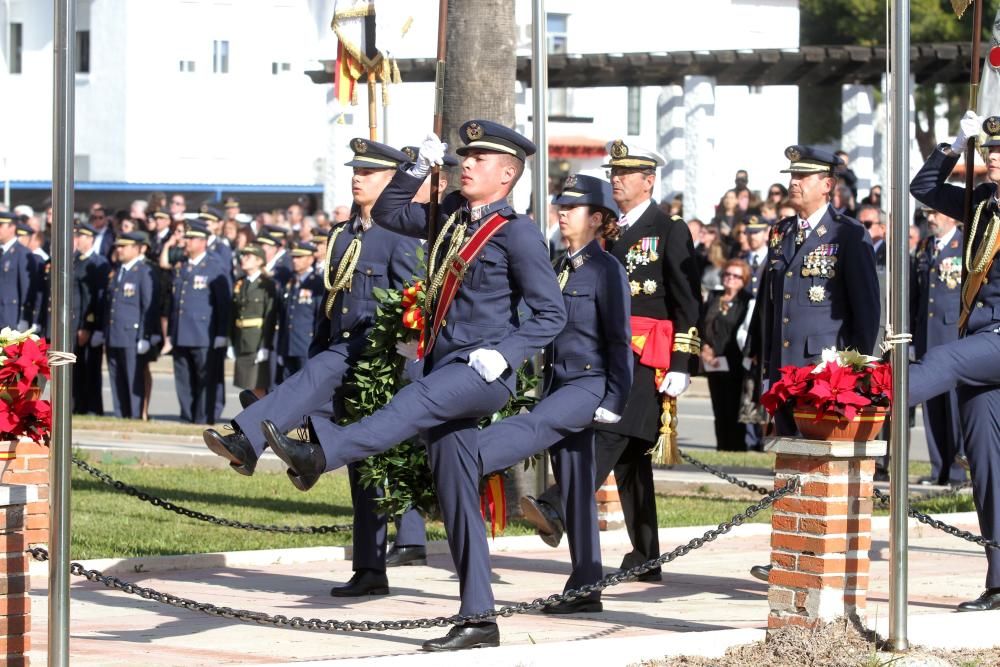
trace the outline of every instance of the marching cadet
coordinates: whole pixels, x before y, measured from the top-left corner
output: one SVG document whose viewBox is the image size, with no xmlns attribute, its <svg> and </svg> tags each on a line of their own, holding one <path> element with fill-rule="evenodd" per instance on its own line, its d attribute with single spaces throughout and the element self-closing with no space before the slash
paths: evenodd
<svg viewBox="0 0 1000 667">
<path fill-rule="evenodd" d="M 271 384 L 269 358 L 272 348 L 278 307 L 275 284 L 272 278 L 262 273 L 264 262 L 264 253 L 260 246 L 248 245 L 239 251 L 240 265 L 245 276 L 236 281 L 234 289 L 229 357 L 235 360 L 234 386 L 253 391 L 258 398 L 264 395 Z"/>
<path fill-rule="evenodd" d="M 0 282 L 0 328 L 10 327 L 25 332 L 31 324 L 32 315 L 31 310 L 34 301 L 30 251 L 17 240 L 17 221 L 15 216 L 8 212 L 0 212 L 0 273 L 3 278 Z"/>
<path fill-rule="evenodd" d="M 72 302 L 72 325 L 75 336 L 74 352 L 80 371 L 73 373 L 73 401 L 75 414 L 103 414 L 101 358 L 103 343 L 104 296 L 111 270 L 108 260 L 93 247 L 97 229 L 86 223 L 78 223 L 74 228 L 74 261 L 73 265 L 74 295 Z M 97 345 L 91 345 L 96 337 Z"/>
<path fill-rule="evenodd" d="M 273 424 L 286 431 L 301 423 L 302 415 L 321 414 L 329 420 L 343 411 L 332 399 L 351 367 L 355 365 L 364 351 L 377 309 L 374 289 L 402 289 L 415 278 L 418 241 L 373 224 L 372 207 L 391 177 L 394 169 L 408 160 L 406 155 L 385 144 L 358 138 L 350 142 L 355 157 L 344 166 L 353 167 L 354 218 L 336 226 L 328 241 L 330 247 L 324 260 L 329 266 L 312 298 L 322 300 L 325 348 L 318 349 L 314 337 L 311 357 L 300 370 L 285 379 L 259 401 L 248 395 L 246 408 L 232 421 L 233 435 L 224 435 L 211 428 L 203 433 L 208 449 L 230 461 L 231 468 L 239 474 L 252 475 L 267 443 L 260 424 Z M 341 597 L 387 594 L 386 560 L 387 516 L 373 511 L 376 490 L 360 486 L 354 467 L 349 472 L 354 506 L 353 557 L 354 575 L 346 585 L 332 588 L 331 595 Z M 424 524 L 415 511 L 410 511 L 400 523 L 396 541 L 403 545 L 424 545 Z M 265 231 L 258 238 L 258 242 L 274 244 L 276 240 Z"/>
<path fill-rule="evenodd" d="M 553 201 L 559 208 L 559 228 L 568 250 L 557 272 L 568 317 L 566 325 L 545 352 L 545 396 L 530 413 L 509 417 L 479 432 L 478 449 L 483 472 L 502 471 L 548 447 L 561 500 L 566 512 L 572 571 L 564 590 L 596 583 L 602 576 L 597 510 L 594 500 L 595 482 L 594 423 L 616 423 L 624 411 L 632 381 L 632 364 L 629 290 L 623 265 L 601 247 L 600 236 L 615 229 L 617 210 L 609 182 L 585 175 L 572 175 L 566 179 L 564 191 Z M 600 593 L 542 608 L 544 613 L 560 614 L 601 612 Z"/>
<path fill-rule="evenodd" d="M 228 274 L 217 258 L 206 251 L 209 231 L 205 223 L 199 220 L 188 222 L 184 235 L 187 260 L 177 265 L 174 270 L 171 311 L 168 333 L 173 350 L 173 367 L 176 391 L 183 421 L 191 423 L 213 424 L 218 416 L 217 395 L 221 393 L 224 382 L 221 372 L 227 345 L 229 326 L 229 315 L 232 299 Z"/>
<path fill-rule="evenodd" d="M 911 265 L 911 305 L 910 312 L 915 360 L 920 361 L 931 347 L 956 341 L 960 337 L 957 324 L 961 310 L 961 290 L 963 235 L 955 219 L 945 214 L 930 210 L 926 218 L 931 235 L 920 242 Z M 926 401 L 923 406 L 923 416 L 931 468 L 929 483 L 943 485 L 965 482 L 965 470 L 955 459 L 964 452 L 958 408 L 958 393 L 954 389 Z"/>
<path fill-rule="evenodd" d="M 657 168 L 665 164 L 663 157 L 652 151 L 617 141 L 608 143 L 610 176 L 614 200 L 620 208 L 619 237 L 608 244 L 608 251 L 623 264 L 629 280 L 633 332 L 648 331 L 650 336 L 658 336 L 664 320 L 672 323 L 674 335 L 666 375 L 658 385 L 654 368 L 642 362 L 639 354 L 633 354 L 634 377 L 625 410 L 619 423 L 596 425 L 596 469 L 598 486 L 614 470 L 632 548 L 620 565 L 624 571 L 660 555 L 650 452 L 657 439 L 660 422 L 662 395 L 677 396 L 686 390 L 702 347 L 698 333 L 700 278 L 690 232 L 680 217 L 668 218 L 651 200 Z M 544 542 L 555 547 L 561 538 L 565 514 L 555 486 L 536 499 L 526 496 L 521 502 L 527 516 L 535 523 Z M 639 581 L 658 581 L 663 578 L 659 567 L 638 576 Z"/>
<path fill-rule="evenodd" d="M 503 407 L 515 391 L 517 371 L 533 354 L 550 343 L 566 323 L 565 306 L 548 257 L 545 241 L 533 220 L 510 209 L 507 199 L 535 147 L 529 140 L 505 126 L 486 120 L 471 120 L 461 126 L 462 186 L 443 201 L 444 227 L 430 255 L 428 299 L 435 313 L 424 360 L 424 377 L 404 387 L 382 409 L 357 422 L 339 427 L 321 413 L 308 418 L 312 443 L 287 438 L 280 425 L 263 422 L 268 444 L 289 467 L 289 477 L 299 490 L 311 489 L 321 474 L 388 449 L 400 442 L 424 433 L 452 556 L 460 580 L 461 614 L 474 614 L 493 609 L 488 546 L 479 506 L 479 468 L 476 444 L 479 420 Z M 418 238 L 427 238 L 428 207 L 411 202 L 433 164 L 442 164 L 445 147 L 435 135 L 429 135 L 413 167 L 398 170 L 371 211 L 377 225 Z M 499 645 L 499 629 L 494 621 L 452 627 L 447 636 L 423 643 L 424 650 L 437 651 Z M 464 271 L 451 270 L 458 264 Z"/>
<path fill-rule="evenodd" d="M 310 347 L 320 318 L 324 317 L 322 310 L 325 293 L 322 274 L 313 270 L 314 257 L 317 247 L 310 243 L 297 242 L 292 246 L 291 255 L 295 276 L 283 286 L 278 319 L 277 346 L 279 382 L 299 371 L 308 360 Z"/>
<path fill-rule="evenodd" d="M 909 402 L 910 407 L 953 390 L 957 393 L 965 451 L 969 464 L 981 533 L 988 540 L 996 541 L 1000 536 L 1000 499 L 996 481 L 1000 473 L 1000 424 L 996 416 L 1000 410 L 1000 264 L 995 260 L 1000 248 L 1000 222 L 997 198 L 1000 191 L 1000 117 L 994 116 L 982 119 L 970 110 L 961 120 L 959 134 L 951 145 L 941 144 L 931 154 L 911 182 L 910 192 L 917 200 L 940 213 L 959 220 L 964 214 L 964 188 L 946 183 L 969 138 L 984 131 L 988 182 L 978 185 L 973 192 L 973 216 L 965 228 L 970 241 L 963 258 L 968 273 L 961 290 L 961 310 L 957 324 L 960 338 L 928 348 L 921 361 L 910 365 Z M 987 564 L 986 589 L 978 598 L 958 605 L 958 611 L 980 611 L 1000 609 L 1000 550 L 986 547 Z"/>
<path fill-rule="evenodd" d="M 780 378 L 780 368 L 790 365 L 799 366 L 815 361 L 825 348 L 852 349 L 864 354 L 874 352 L 880 317 L 879 284 L 872 241 L 865 227 L 856 220 L 834 211 L 830 205 L 831 193 L 837 182 L 835 170 L 842 161 L 831 152 L 797 144 L 784 150 L 791 164 L 782 172 L 790 174 L 789 201 L 798 213 L 780 221 L 770 231 L 768 262 L 753 313 L 750 334 L 750 354 L 761 366 L 765 389 Z M 789 409 L 777 413 L 774 420 L 775 434 L 795 436 L 798 432 Z M 767 582 L 770 566 L 758 566 L 751 568 L 752 575 Z"/>
<path fill-rule="evenodd" d="M 153 268 L 144 260 L 143 250 L 148 238 L 145 232 L 128 232 L 120 235 L 114 240 L 119 266 L 111 273 L 106 297 L 103 329 L 107 348 L 108 368 L 116 418 L 142 418 L 143 404 L 146 394 L 146 368 L 151 347 L 150 338 L 158 332 L 159 313 Z"/>
</svg>

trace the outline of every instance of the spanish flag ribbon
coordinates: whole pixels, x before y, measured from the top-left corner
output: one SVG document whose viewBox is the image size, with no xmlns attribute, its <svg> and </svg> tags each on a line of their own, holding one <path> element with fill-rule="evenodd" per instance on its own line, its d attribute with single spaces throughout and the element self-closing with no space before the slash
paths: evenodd
<svg viewBox="0 0 1000 667">
<path fill-rule="evenodd" d="M 507 525 L 506 508 L 506 499 L 504 485 L 504 479 L 501 474 L 497 473 L 489 476 L 486 482 L 481 495 L 481 512 L 484 519 L 490 521 L 491 535 L 494 539 L 498 531 L 502 535 Z"/>
<path fill-rule="evenodd" d="M 409 329 L 419 331 L 417 358 L 422 359 L 424 355 L 425 345 L 425 320 L 423 312 L 424 283 L 418 280 L 415 284 L 403 290 L 401 300 L 401 304 L 404 310 L 402 317 L 403 325 Z"/>
<path fill-rule="evenodd" d="M 638 316 L 631 316 L 632 338 L 631 347 L 639 357 L 639 362 L 655 370 L 654 384 L 657 389 L 663 381 L 670 366 L 674 334 L 673 325 L 670 321 Z M 674 465 L 680 462 L 679 451 L 677 447 L 677 415 L 676 398 L 664 394 L 662 398 L 659 435 L 655 445 L 651 452 L 653 463 L 663 465 Z"/>
</svg>

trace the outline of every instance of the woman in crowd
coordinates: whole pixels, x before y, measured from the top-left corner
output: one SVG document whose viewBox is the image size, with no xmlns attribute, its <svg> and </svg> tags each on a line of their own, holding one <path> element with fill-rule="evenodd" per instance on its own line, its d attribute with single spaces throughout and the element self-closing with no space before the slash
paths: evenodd
<svg viewBox="0 0 1000 667">
<path fill-rule="evenodd" d="M 722 235 L 728 235 L 734 223 L 741 218 L 737 193 L 733 190 L 727 190 L 721 199 L 717 209 L 716 215 L 711 222 L 719 228 Z"/>
<path fill-rule="evenodd" d="M 729 256 L 729 243 L 728 238 L 724 240 L 720 236 L 719 230 L 715 224 L 705 225 L 702 236 L 702 242 L 706 249 L 705 254 L 707 262 L 702 274 L 701 286 L 704 298 L 711 293 L 722 289 L 721 270 Z"/>
<path fill-rule="evenodd" d="M 239 251 L 240 266 L 244 276 L 236 281 L 233 291 L 232 323 L 230 330 L 231 347 L 228 352 L 229 358 L 235 360 L 234 385 L 241 389 L 251 389 L 258 397 L 263 397 L 271 383 L 269 358 L 272 349 L 277 315 L 276 290 L 274 280 L 263 272 L 265 257 L 263 249 L 256 245 L 248 245 Z"/>
<path fill-rule="evenodd" d="M 714 416 L 717 449 L 728 451 L 746 451 L 745 427 L 738 419 L 745 370 L 742 351 L 746 336 L 751 297 L 744 289 L 750 278 L 750 266 L 742 259 L 733 259 L 725 262 L 722 272 L 723 289 L 710 294 L 704 305 L 700 329 L 702 341 L 701 358 L 703 368 L 707 376 Z"/>
</svg>

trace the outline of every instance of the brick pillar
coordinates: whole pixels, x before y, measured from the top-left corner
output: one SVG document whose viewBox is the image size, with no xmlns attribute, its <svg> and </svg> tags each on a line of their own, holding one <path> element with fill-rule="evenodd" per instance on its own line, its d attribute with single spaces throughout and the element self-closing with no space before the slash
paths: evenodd
<svg viewBox="0 0 1000 667">
<path fill-rule="evenodd" d="M 860 442 L 827 442 L 777 437 L 769 443 L 768 450 L 775 452 L 775 488 L 782 488 L 791 477 L 799 477 L 801 486 L 792 494 L 781 498 L 774 504 L 772 518 L 772 545 L 768 629 L 772 630 L 788 625 L 812 627 L 842 616 L 864 619 L 870 559 L 873 481 L 875 458 L 886 453 L 885 441 Z"/>
<path fill-rule="evenodd" d="M 604 531 L 617 529 L 624 526 L 624 519 L 616 480 L 613 471 L 596 492 L 595 498 L 597 503 L 599 530 Z"/>
<path fill-rule="evenodd" d="M 0 654 L 3 658 L 3 664 L 8 667 L 28 666 L 29 662 L 27 654 L 30 650 L 30 578 L 28 572 L 29 558 L 25 551 L 27 544 L 25 525 L 25 507 L 37 498 L 36 489 L 32 486 L 0 485 L 0 537 L 3 541 L 3 577 L 0 589 Z"/>
<path fill-rule="evenodd" d="M 49 447 L 23 438 L 16 447 L 16 458 L 10 464 L 0 477 L 0 485 L 31 485 L 37 487 L 37 492 L 27 504 L 25 510 L 24 532 L 27 546 L 47 545 L 49 538 L 49 509 L 48 505 L 49 479 Z"/>
</svg>

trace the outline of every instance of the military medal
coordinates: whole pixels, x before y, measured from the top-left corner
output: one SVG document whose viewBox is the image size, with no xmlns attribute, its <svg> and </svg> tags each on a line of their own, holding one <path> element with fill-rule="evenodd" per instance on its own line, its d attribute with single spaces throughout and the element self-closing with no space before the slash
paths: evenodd
<svg viewBox="0 0 1000 667">
<path fill-rule="evenodd" d="M 195 275 L 194 278 L 192 287 L 197 290 L 200 289 L 205 289 L 207 286 L 207 276 L 201 275 Z"/>
<path fill-rule="evenodd" d="M 657 288 L 657 284 L 655 280 L 646 280 L 643 284 L 643 291 L 646 295 L 650 295 L 654 294 Z"/>
<path fill-rule="evenodd" d="M 815 303 L 819 303 L 825 300 L 826 296 L 826 292 L 825 287 L 818 285 L 812 285 L 808 291 L 808 297 L 811 302 Z"/>
<path fill-rule="evenodd" d="M 638 296 L 641 292 L 641 287 L 639 282 L 634 280 L 629 282 L 630 291 L 632 296 Z"/>
<path fill-rule="evenodd" d="M 135 284 L 127 282 L 123 284 L 123 295 L 126 297 L 131 297 L 135 295 Z"/>
</svg>

